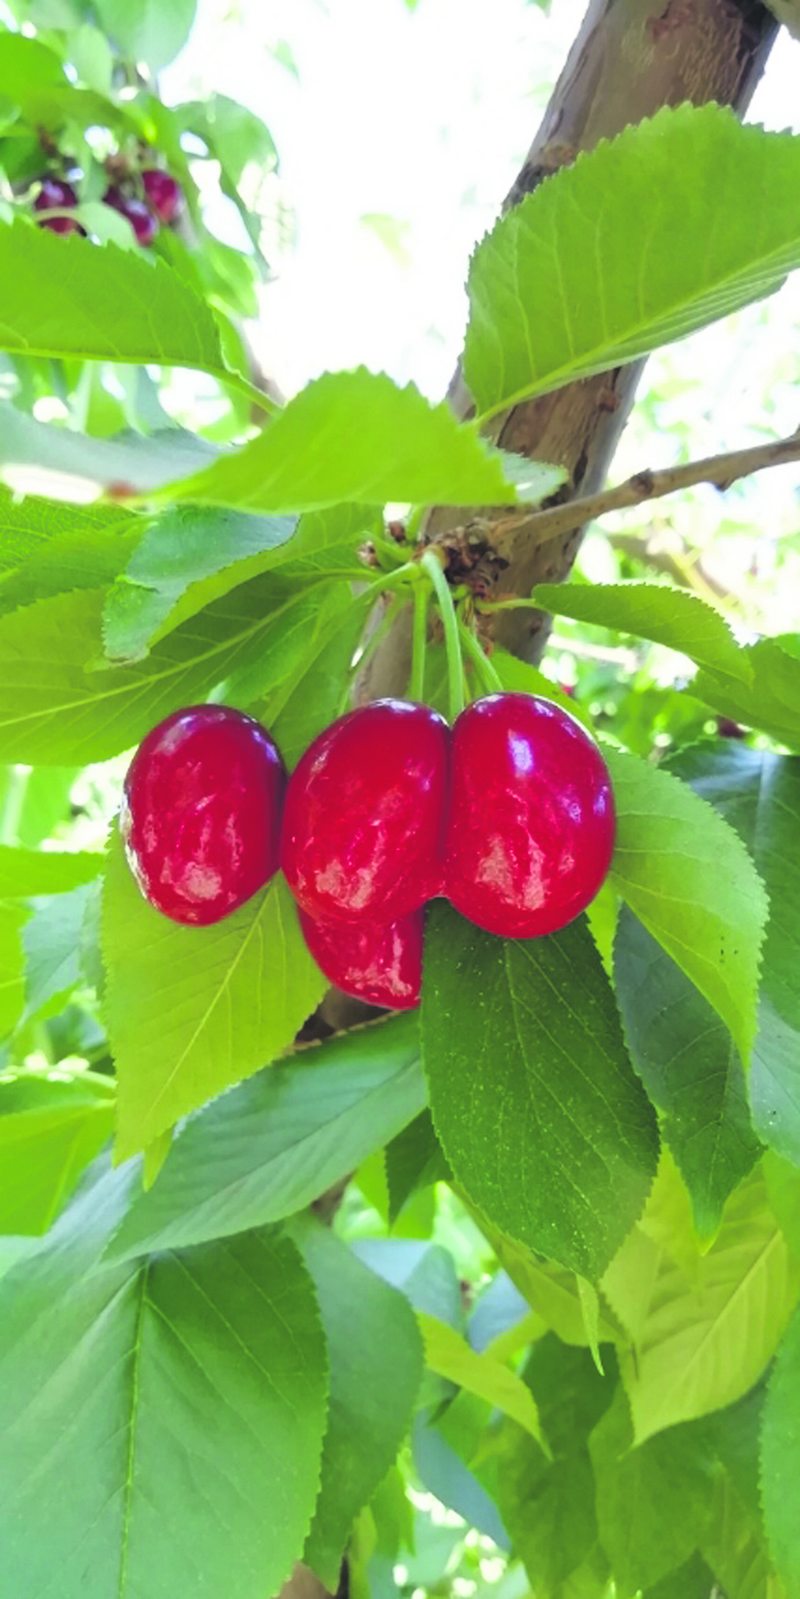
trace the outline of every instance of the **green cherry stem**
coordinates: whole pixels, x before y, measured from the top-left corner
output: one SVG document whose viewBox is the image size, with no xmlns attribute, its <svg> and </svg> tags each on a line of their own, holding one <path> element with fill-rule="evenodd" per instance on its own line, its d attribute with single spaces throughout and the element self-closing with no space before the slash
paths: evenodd
<svg viewBox="0 0 800 1599">
<path fill-rule="evenodd" d="M 463 662 L 458 622 L 451 592 L 435 550 L 431 547 L 423 554 L 420 565 L 427 574 L 434 590 L 443 625 L 447 664 L 449 717 L 452 724 L 464 708 L 465 701 L 463 675 Z"/>
<path fill-rule="evenodd" d="M 468 626 L 459 619 L 458 624 L 461 643 L 465 653 L 474 666 L 476 673 L 486 693 L 503 692 L 503 684 L 499 674 L 486 655 L 479 642 Z"/>
<path fill-rule="evenodd" d="M 408 691 L 408 698 L 414 702 L 422 702 L 424 694 L 425 668 L 427 643 L 428 606 L 431 592 L 427 584 L 420 583 L 415 587 L 414 598 L 412 644 L 412 665 Z"/>
</svg>

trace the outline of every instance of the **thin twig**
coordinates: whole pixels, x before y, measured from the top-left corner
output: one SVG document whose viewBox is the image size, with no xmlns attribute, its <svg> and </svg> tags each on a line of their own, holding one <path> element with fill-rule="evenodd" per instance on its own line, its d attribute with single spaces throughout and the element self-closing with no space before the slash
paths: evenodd
<svg viewBox="0 0 800 1599">
<path fill-rule="evenodd" d="M 701 483 L 708 483 L 723 491 L 739 480 L 767 468 L 800 460 L 800 430 L 789 437 L 746 449 L 707 457 L 696 461 L 657 470 L 642 470 L 615 487 L 519 518 L 517 526 L 523 523 L 538 544 L 560 537 L 610 512 L 635 506 Z"/>
</svg>

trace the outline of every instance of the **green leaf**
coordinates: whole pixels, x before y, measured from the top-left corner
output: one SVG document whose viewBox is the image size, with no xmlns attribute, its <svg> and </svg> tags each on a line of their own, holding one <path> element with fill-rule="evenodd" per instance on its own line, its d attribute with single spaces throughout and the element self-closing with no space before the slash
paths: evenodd
<svg viewBox="0 0 800 1599">
<path fill-rule="evenodd" d="M 22 943 L 22 931 L 28 914 L 25 907 L 12 902 L 0 901 L 0 1042 L 4 1041 L 16 1026 L 24 1006 L 24 955 Z"/>
<path fill-rule="evenodd" d="M 292 536 L 296 524 L 293 518 L 265 518 L 186 507 L 168 510 L 147 527 L 125 570 L 110 591 L 106 605 L 103 629 L 107 656 L 113 660 L 139 660 L 146 654 L 151 644 L 217 598 L 269 566 L 274 552 Z"/>
<path fill-rule="evenodd" d="M 372 1496 L 392 1464 L 408 1429 L 422 1374 L 422 1345 L 413 1312 L 403 1296 L 365 1268 L 347 1247 L 324 1226 L 310 1218 L 295 1224 L 291 1231 L 315 1286 L 328 1348 L 330 1368 L 330 1396 L 328 1426 L 323 1449 L 321 1488 L 303 1557 L 331 1593 L 336 1591 L 343 1553 L 355 1518 Z"/>
<path fill-rule="evenodd" d="M 698 795 L 665 770 L 607 747 L 604 751 L 611 773 L 617 807 L 618 829 L 612 868 L 612 883 L 638 918 L 702 993 L 728 1027 L 747 1064 L 755 1031 L 759 957 L 768 904 L 762 881 L 739 837 Z"/>
<path fill-rule="evenodd" d="M 42 424 L 9 403 L 0 402 L 0 469 L 15 491 L 40 496 L 96 498 L 100 488 L 105 488 L 112 499 L 146 493 L 181 473 L 200 469 L 216 457 L 216 451 L 195 435 L 173 426 L 150 434 L 122 433 L 112 437 L 95 437 L 61 426 Z M 102 525 L 100 519 L 103 515 L 109 522 L 120 515 L 114 506 L 81 506 L 84 525 L 94 529 Z M 57 533 L 66 513 L 75 507 L 51 506 L 53 531 Z"/>
<path fill-rule="evenodd" d="M 423 1054 L 435 1127 L 458 1184 L 498 1230 L 596 1281 L 640 1211 L 655 1170 L 657 1139 L 653 1115 L 628 1061 L 611 989 L 586 926 L 580 920 L 552 937 L 523 941 L 501 940 L 479 931 L 442 904 L 429 910 L 422 1009 Z"/>
<path fill-rule="evenodd" d="M 23 931 L 26 1000 L 25 1019 L 49 1016 L 61 1009 L 68 995 L 78 986 L 86 983 L 86 946 L 93 918 L 97 913 L 99 884 L 87 884 L 55 897 L 47 896 L 37 899 Z"/>
<path fill-rule="evenodd" d="M 295 579 L 354 574 L 359 568 L 358 547 L 375 524 L 375 513 L 365 508 L 343 505 L 323 513 L 312 513 L 299 520 L 178 507 L 166 512 L 148 526 L 127 567 L 110 592 L 106 604 L 103 630 L 107 655 L 113 660 L 140 660 L 152 644 L 239 585 L 270 570 Z M 349 587 L 338 599 L 340 609 L 351 596 Z"/>
<path fill-rule="evenodd" d="M 9 1074 L 0 1076 L 0 1157 L 3 1179 L 0 1189 L 0 1234 L 37 1235 L 46 1232 L 73 1190 L 83 1169 L 94 1159 L 113 1132 L 114 1110 L 114 1084 L 89 1073 L 39 1075 L 31 1072 L 16 1076 Z"/>
<path fill-rule="evenodd" d="M 271 135 L 262 120 L 249 109 L 226 95 L 212 94 L 201 101 L 185 102 L 175 110 L 185 128 L 204 139 L 219 162 L 231 187 L 238 187 L 246 167 L 252 163 L 264 169 L 277 164 L 277 155 Z"/>
<path fill-rule="evenodd" d="M 258 1069 L 286 1048 L 324 993 L 325 982 L 305 948 L 291 897 L 280 877 L 231 916 L 211 928 L 185 928 L 160 915 L 140 896 L 117 836 L 111 846 L 105 886 L 102 943 L 107 976 L 105 1005 L 119 1088 L 117 1153 L 121 1159 L 143 1148 L 179 1118 Z"/>
<path fill-rule="evenodd" d="M 647 1588 L 641 1599 L 709 1599 L 714 1587 L 714 1575 L 700 1555 L 694 1554 L 685 1564 L 655 1584 Z"/>
<path fill-rule="evenodd" d="M 152 1189 L 136 1198 L 108 1252 L 114 1258 L 221 1237 L 295 1214 L 347 1175 L 418 1113 L 425 1100 L 415 1017 L 403 1016 L 354 1030 L 282 1060 L 199 1111 L 178 1129 L 166 1166 Z"/>
<path fill-rule="evenodd" d="M 155 72 L 165 66 L 176 56 L 188 39 L 196 12 L 197 0 L 95 0 L 95 7 L 103 27 L 114 39 L 122 56 L 131 63 L 144 62 Z"/>
<path fill-rule="evenodd" d="M 741 124 L 731 111 L 717 105 L 685 106 L 662 111 L 581 155 L 507 213 L 476 250 L 468 277 L 471 308 L 465 351 L 465 377 L 482 413 L 496 412 L 525 398 L 634 359 L 775 290 L 800 259 L 800 223 L 789 198 L 800 181 L 800 140 Z M 756 192 L 763 197 L 763 226 L 752 228 L 750 197 Z"/>
<path fill-rule="evenodd" d="M 800 1593 L 800 1546 L 797 1535 L 797 1487 L 800 1471 L 800 1311 L 794 1316 L 781 1346 L 769 1381 L 764 1409 L 761 1442 L 761 1489 L 767 1539 L 779 1574 L 785 1583 L 790 1597 Z"/>
<path fill-rule="evenodd" d="M 32 555 L 15 572 L 10 572 L 0 584 L 0 613 L 7 613 L 15 609 L 64 592 L 96 588 L 114 581 L 132 555 L 141 534 L 140 519 L 125 518 L 122 524 L 58 535 Z"/>
<path fill-rule="evenodd" d="M 566 1344 L 589 1347 L 596 1335 L 598 1342 L 618 1342 L 620 1330 L 605 1300 L 599 1302 L 597 1324 L 588 1326 L 585 1305 L 585 1290 L 580 1289 L 581 1279 L 574 1273 L 553 1263 L 536 1257 L 532 1251 L 490 1232 L 490 1241 L 511 1280 L 537 1315 Z"/>
<path fill-rule="evenodd" d="M 132 520 L 127 513 L 112 506 L 63 504 L 31 495 L 18 499 L 5 485 L 0 485 L 0 573 L 10 572 L 36 555 L 45 556 L 50 540 L 98 534 L 129 527 Z M 0 585 L 0 604 L 6 589 Z"/>
<path fill-rule="evenodd" d="M 91 852 L 47 851 L 0 846 L 0 899 L 12 897 L 31 898 L 35 896 L 65 893 L 91 881 L 99 875 L 105 864 L 105 854 Z"/>
<path fill-rule="evenodd" d="M 510 1418 L 545 1448 L 539 1415 L 531 1391 L 516 1373 L 490 1353 L 477 1353 L 457 1330 L 436 1317 L 423 1312 L 417 1315 L 424 1342 L 426 1366 L 437 1375 L 480 1398 Z"/>
<path fill-rule="evenodd" d="M 614 953 L 615 986 L 631 1058 L 653 1102 L 662 1114 L 662 1134 L 672 1151 L 691 1195 L 695 1222 L 700 1237 L 708 1241 L 718 1227 L 725 1201 L 757 1159 L 761 1147 L 751 1127 L 743 1067 L 730 1034 L 702 995 L 626 907 L 619 921 Z"/>
<path fill-rule="evenodd" d="M 523 1374 L 533 1393 L 555 1458 L 549 1463 L 535 1442 L 517 1432 L 499 1458 L 498 1504 L 514 1548 L 524 1564 L 534 1592 L 546 1599 L 565 1594 L 560 1585 L 589 1560 L 597 1540 L 594 1484 L 587 1446 L 588 1435 L 613 1397 L 612 1383 L 598 1374 L 587 1350 L 568 1349 L 550 1334 L 535 1345 Z"/>
<path fill-rule="evenodd" d="M 250 443 L 204 470 L 161 491 L 165 498 L 263 513 L 313 510 L 348 502 L 370 505 L 391 501 L 461 505 L 539 502 L 564 481 L 563 468 L 508 458 L 515 466 L 513 479 L 506 470 L 506 458 L 482 439 L 473 423 L 459 424 L 447 404 L 432 406 L 413 385 L 400 389 L 386 375 L 360 370 L 325 374 L 312 382 Z"/>
<path fill-rule="evenodd" d="M 680 652 L 723 677 L 748 684 L 752 674 L 746 651 L 738 646 L 726 622 L 717 611 L 689 591 L 668 585 L 643 582 L 625 582 L 617 584 L 540 584 L 534 589 L 532 597 L 547 611 L 579 621 L 648 639 Z"/>
<path fill-rule="evenodd" d="M 143 662 L 123 667 L 91 670 L 100 655 L 103 592 L 94 590 L 52 597 L 0 619 L 0 677 L 8 691 L 0 709 L 0 759 L 57 764 L 101 760 L 132 746 L 169 711 L 205 699 L 223 684 L 227 701 L 245 706 L 284 680 L 303 659 L 321 597 L 329 590 L 326 578 L 300 584 L 268 574 L 228 594 L 163 640 Z"/>
<path fill-rule="evenodd" d="M 406 1202 L 415 1192 L 440 1180 L 448 1180 L 450 1171 L 435 1132 L 430 1114 L 426 1109 L 418 1116 L 386 1146 L 385 1155 L 386 1176 L 389 1195 L 389 1215 L 392 1222 L 397 1218 Z"/>
<path fill-rule="evenodd" d="M 157 363 L 206 371 L 223 379 L 230 376 L 222 353 L 218 324 L 210 308 L 180 277 L 157 259 L 110 244 L 90 248 L 80 236 L 64 237 L 22 221 L 0 227 L 0 279 L 5 284 L 0 322 L 0 348 L 10 353 L 28 356 L 74 357 L 137 364 Z"/>
<path fill-rule="evenodd" d="M 599 1536 L 611 1563 L 618 1590 L 623 1597 L 651 1587 L 687 1561 L 699 1545 L 710 1516 L 713 1461 L 696 1426 L 688 1425 L 673 1427 L 636 1448 L 632 1446 L 631 1422 L 623 1390 L 618 1389 L 613 1403 L 592 1434 L 589 1446 L 594 1470 Z"/>
<path fill-rule="evenodd" d="M 317 736 L 343 712 L 355 653 L 363 632 L 371 599 L 356 598 L 342 585 L 333 586 L 320 606 L 314 625 L 309 634 L 304 655 L 292 674 L 271 693 L 259 714 L 271 731 L 290 771 Z"/>
<path fill-rule="evenodd" d="M 744 650 L 752 676 L 751 684 L 737 683 L 706 670 L 700 671 L 691 684 L 692 693 L 720 714 L 766 732 L 780 742 L 794 749 L 800 748 L 800 661 L 784 649 L 779 641 L 766 638 Z"/>
<path fill-rule="evenodd" d="M 132 1174 L 124 1169 L 87 1185 L 59 1222 L 49 1245 L 10 1271 L 0 1287 L 0 1410 L 4 1491 L 0 1515 L 5 1581 L 14 1594 L 42 1593 L 56 1577 L 62 1599 L 109 1599 L 109 1595 L 171 1599 L 196 1587 L 199 1572 L 211 1591 L 255 1599 L 277 1592 L 302 1549 L 317 1490 L 325 1420 L 326 1366 L 324 1342 L 309 1278 L 292 1243 L 263 1232 L 148 1261 L 99 1271 L 95 1264 L 122 1204 Z"/>
<path fill-rule="evenodd" d="M 755 1129 L 763 1141 L 787 1158 L 800 1165 L 800 994 L 797 978 L 800 944 L 800 871 L 796 844 L 800 825 L 800 759 L 777 756 L 765 751 L 733 746 L 729 740 L 683 752 L 674 768 L 717 808 L 749 848 L 769 894 L 770 914 L 763 951 L 758 1022 L 749 1087 Z"/>
<path fill-rule="evenodd" d="M 641 1443 L 654 1434 L 683 1421 L 691 1420 L 734 1402 L 754 1384 L 773 1355 L 797 1298 L 800 1270 L 791 1262 L 784 1237 L 766 1201 L 762 1175 L 758 1172 L 741 1184 L 728 1201 L 720 1229 L 710 1249 L 696 1260 L 690 1276 L 663 1248 L 658 1253 L 654 1267 L 645 1277 L 636 1232 L 627 1240 L 603 1286 L 633 1335 L 633 1348 L 621 1354 L 621 1369 L 631 1407 L 636 1441 Z M 621 1287 L 630 1281 L 643 1308 L 634 1327 L 621 1298 Z"/>
</svg>

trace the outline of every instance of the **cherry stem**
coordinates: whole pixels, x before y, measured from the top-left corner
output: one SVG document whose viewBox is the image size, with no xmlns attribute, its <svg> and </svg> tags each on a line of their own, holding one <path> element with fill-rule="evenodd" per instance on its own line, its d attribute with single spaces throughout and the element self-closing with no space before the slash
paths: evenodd
<svg viewBox="0 0 800 1599">
<path fill-rule="evenodd" d="M 408 690 L 408 696 L 411 701 L 422 702 L 424 695 L 425 669 L 427 644 L 427 625 L 430 590 L 426 584 L 418 584 L 415 589 L 414 600 L 412 644 L 412 664 Z"/>
<path fill-rule="evenodd" d="M 465 702 L 461 643 L 457 616 L 451 592 L 440 561 L 434 549 L 430 547 L 423 555 L 420 563 L 430 579 L 437 601 L 443 625 L 447 664 L 449 716 L 452 724 L 463 710 Z"/>
<path fill-rule="evenodd" d="M 404 595 L 394 595 L 388 605 L 384 615 L 378 623 L 364 645 L 360 654 L 350 669 L 351 674 L 359 672 L 370 659 L 377 648 L 383 641 L 393 625 L 400 611 L 405 607 L 406 601 Z"/>
<path fill-rule="evenodd" d="M 541 609 L 541 605 L 533 599 L 520 597 L 501 601 L 483 601 L 479 600 L 474 603 L 477 612 L 490 614 L 498 611 L 511 610 L 523 608 Z"/>
<path fill-rule="evenodd" d="M 467 656 L 474 666 L 477 675 L 484 689 L 489 693 L 503 692 L 502 680 L 496 669 L 487 657 L 478 640 L 466 624 L 460 619 L 458 623 L 461 643 Z"/>
</svg>

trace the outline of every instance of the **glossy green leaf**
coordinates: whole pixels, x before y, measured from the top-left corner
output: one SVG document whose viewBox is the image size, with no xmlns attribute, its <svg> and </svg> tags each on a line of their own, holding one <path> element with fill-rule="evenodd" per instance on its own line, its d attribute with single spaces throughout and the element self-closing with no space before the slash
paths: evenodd
<svg viewBox="0 0 800 1599">
<path fill-rule="evenodd" d="M 391 1466 L 407 1432 L 422 1375 L 422 1343 L 412 1310 L 403 1296 L 361 1265 L 350 1249 L 321 1224 L 310 1219 L 293 1227 L 292 1234 L 314 1283 L 327 1342 L 330 1373 L 328 1426 L 323 1451 L 321 1488 L 303 1558 L 332 1594 L 336 1590 L 342 1557 L 356 1515 L 370 1499 Z"/>
<path fill-rule="evenodd" d="M 738 647 L 725 619 L 708 604 L 687 590 L 661 584 L 641 582 L 626 582 L 617 584 L 543 584 L 536 587 L 532 596 L 547 611 L 579 621 L 648 639 L 680 652 L 728 680 L 750 683 L 751 671 L 746 651 Z"/>
<path fill-rule="evenodd" d="M 694 985 L 626 907 L 620 917 L 614 950 L 615 986 L 631 1057 L 651 1100 L 662 1114 L 661 1131 L 675 1158 L 691 1195 L 696 1227 L 701 1237 L 708 1240 L 717 1229 L 726 1199 L 754 1164 L 761 1147 L 752 1129 L 743 1068 L 730 1033 Z"/>
<path fill-rule="evenodd" d="M 352 681 L 352 663 L 363 633 L 371 600 L 362 596 L 354 597 L 349 586 L 332 584 L 309 631 L 303 657 L 292 674 L 271 693 L 258 714 L 269 727 L 290 770 L 317 736 L 345 710 L 348 686 Z"/>
<path fill-rule="evenodd" d="M 657 1139 L 653 1114 L 627 1058 L 613 995 L 586 925 L 579 921 L 550 938 L 525 941 L 501 940 L 479 931 L 442 904 L 429 911 L 422 1009 L 423 1055 L 435 1128 L 458 1183 L 496 1229 L 594 1280 L 599 1276 L 640 1211 L 655 1170 Z"/>
<path fill-rule="evenodd" d="M 169 63 L 186 43 L 195 17 L 198 0 L 95 0 L 96 10 L 103 26 L 113 38 L 122 56 L 132 63 L 143 62 L 156 71 Z"/>
<path fill-rule="evenodd" d="M 87 1073 L 29 1073 L 0 1075 L 0 1234 L 35 1235 L 46 1232 L 70 1195 L 85 1167 L 91 1162 L 112 1134 L 114 1117 L 114 1083 Z"/>
<path fill-rule="evenodd" d="M 470 313 L 465 352 L 465 377 L 481 412 L 494 412 L 523 399 L 632 360 L 777 289 L 787 272 L 800 263 L 800 225 L 790 198 L 800 180 L 800 141 L 741 123 L 727 107 L 686 105 L 663 110 L 576 159 L 506 213 L 475 251 L 469 275 Z M 753 229 L 750 201 L 753 192 L 761 195 L 763 225 Z"/>
<path fill-rule="evenodd" d="M 715 806 L 746 843 L 769 893 L 770 914 L 763 948 L 758 1022 L 749 1087 L 755 1129 L 763 1141 L 787 1158 L 800 1165 L 800 994 L 797 977 L 800 958 L 800 866 L 796 844 L 800 831 L 800 759 L 783 757 L 721 741 L 712 746 L 699 746 L 680 755 L 674 767 L 709 802 Z"/>
<path fill-rule="evenodd" d="M 794 1306 L 800 1286 L 800 1270 L 791 1262 L 784 1236 L 766 1202 L 763 1178 L 757 1172 L 735 1191 L 727 1203 L 720 1229 L 710 1249 L 696 1260 L 690 1275 L 662 1248 L 653 1269 L 645 1276 L 635 1234 L 626 1242 L 603 1286 L 624 1320 L 631 1320 L 620 1294 L 630 1280 L 642 1307 L 638 1325 L 629 1327 L 634 1339 L 631 1353 L 621 1353 L 621 1369 L 631 1407 L 637 1443 L 681 1421 L 693 1420 L 736 1400 L 754 1384 L 773 1355 Z"/>
<path fill-rule="evenodd" d="M 119 838 L 111 845 L 105 888 L 102 942 L 107 978 L 105 1008 L 119 1086 L 117 1153 L 121 1159 L 141 1149 L 188 1112 L 199 1107 L 225 1087 L 253 1073 L 287 1047 L 322 996 L 325 982 L 305 948 L 291 896 L 279 877 L 234 914 L 209 928 L 186 928 L 162 916 L 143 900 L 127 865 Z"/>
<path fill-rule="evenodd" d="M 218 323 L 203 299 L 159 260 L 109 244 L 90 248 L 79 236 L 63 237 L 21 221 L 0 227 L 0 277 L 5 285 L 0 323 L 0 348 L 12 354 L 86 358 L 126 363 L 153 363 L 194 368 L 225 377 L 228 373 L 221 346 Z"/>
<path fill-rule="evenodd" d="M 649 1589 L 686 1562 L 698 1547 L 710 1517 L 713 1459 L 698 1429 L 690 1424 L 671 1428 L 637 1447 L 632 1447 L 632 1429 L 624 1392 L 618 1388 L 615 1400 L 592 1434 L 589 1447 L 594 1471 L 599 1535 L 610 1561 L 619 1593 L 623 1596 Z"/>
<path fill-rule="evenodd" d="M 759 959 L 768 903 L 761 879 L 738 835 L 690 788 L 667 771 L 609 748 L 604 750 L 613 781 L 618 823 L 612 870 L 612 883 L 634 913 L 708 1000 L 729 1029 L 744 1059 L 748 1062 L 755 1030 Z"/>
<path fill-rule="evenodd" d="M 97 1259 L 122 1206 L 132 1173 L 125 1168 L 86 1185 L 60 1220 L 48 1245 L 10 1271 L 0 1287 L 0 1410 L 4 1491 L 0 1513 L 4 1574 L 9 1593 L 35 1595 L 57 1580 L 61 1599 L 173 1598 L 203 1581 L 212 1591 L 256 1599 L 279 1590 L 302 1546 L 318 1487 L 326 1398 L 325 1347 L 311 1284 L 294 1246 L 265 1232 L 113 1269 L 97 1269 Z"/>
<path fill-rule="evenodd" d="M 57 535 L 31 555 L 17 570 L 9 573 L 0 585 L 0 614 L 62 593 L 97 588 L 114 581 L 132 556 L 141 535 L 141 519 L 126 516 L 115 522 L 112 509 L 111 520 L 105 527 L 99 517 L 97 526 Z"/>
<path fill-rule="evenodd" d="M 800 660 L 782 648 L 779 641 L 766 638 L 744 650 L 752 676 L 751 684 L 737 683 L 706 670 L 700 671 L 692 682 L 692 693 L 719 713 L 751 727 L 765 731 L 777 740 L 793 749 L 800 749 Z"/>
<path fill-rule="evenodd" d="M 765 1526 L 770 1550 L 790 1596 L 800 1593 L 800 1545 L 798 1541 L 797 1488 L 800 1472 L 800 1311 L 793 1318 L 780 1349 L 768 1385 L 762 1425 L 760 1475 Z"/>
<path fill-rule="evenodd" d="M 310 383 L 256 438 L 232 455 L 219 458 L 211 467 L 162 491 L 167 498 L 265 513 L 314 510 L 348 501 L 372 506 L 387 501 L 454 504 L 539 502 L 565 480 L 562 468 L 505 457 L 483 441 L 473 424 L 459 424 L 447 404 L 432 406 L 413 385 L 400 389 L 386 375 L 360 370 L 326 374 Z"/>
<path fill-rule="evenodd" d="M 512 1369 L 490 1353 L 477 1353 L 455 1328 L 429 1314 L 421 1313 L 418 1318 L 423 1339 L 426 1366 L 437 1375 L 480 1398 L 515 1421 L 526 1432 L 543 1445 L 543 1438 L 539 1414 L 531 1391 Z"/>
<path fill-rule="evenodd" d="M 356 1029 L 282 1060 L 213 1102 L 179 1128 L 165 1168 L 150 1191 L 137 1197 L 109 1250 L 113 1258 L 225 1236 L 296 1213 L 342 1179 L 417 1114 L 425 1101 L 415 1017 L 404 1016 Z"/>
<path fill-rule="evenodd" d="M 169 711 L 207 698 L 222 683 L 227 701 L 246 706 L 284 680 L 303 659 L 320 599 L 329 586 L 326 578 L 300 585 L 268 575 L 233 591 L 170 634 L 142 662 L 122 667 L 95 668 L 102 655 L 101 627 L 104 593 L 94 590 L 53 597 L 0 619 L 0 675 L 8 691 L 0 710 L 0 759 L 59 764 L 100 760 L 132 746 Z"/>
</svg>

